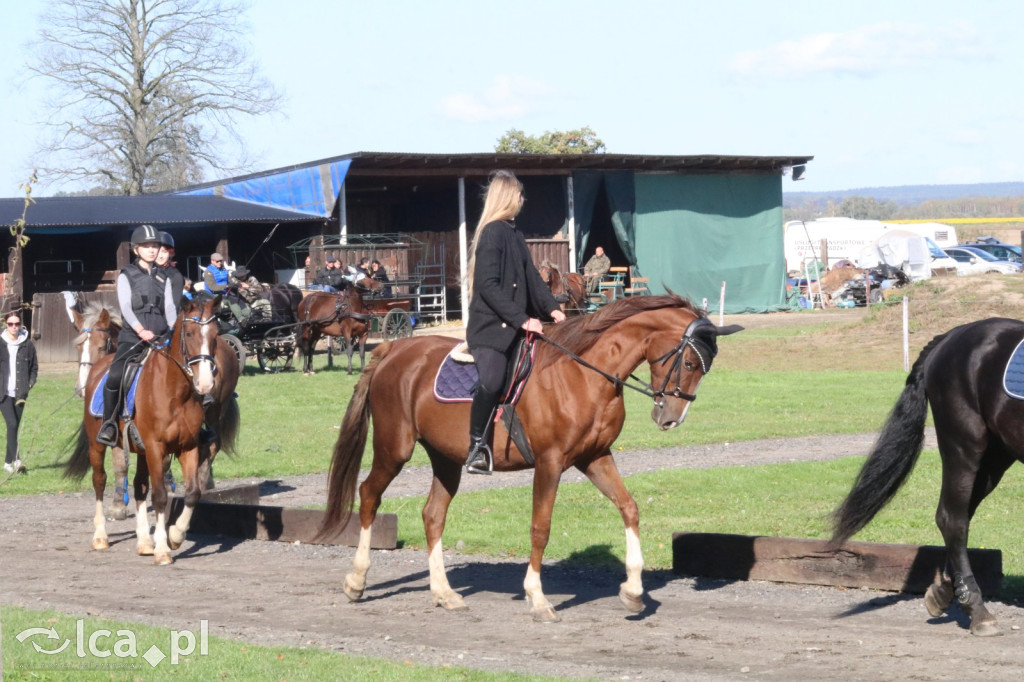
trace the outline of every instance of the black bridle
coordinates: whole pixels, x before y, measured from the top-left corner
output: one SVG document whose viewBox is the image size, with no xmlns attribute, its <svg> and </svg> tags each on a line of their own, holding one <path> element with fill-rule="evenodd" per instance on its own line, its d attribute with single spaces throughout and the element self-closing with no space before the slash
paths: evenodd
<svg viewBox="0 0 1024 682">
<path fill-rule="evenodd" d="M 568 349 L 544 335 L 537 336 L 575 361 L 600 375 L 618 387 L 629 388 L 654 399 L 659 408 L 663 403 L 662 399 L 667 395 L 692 402 L 696 400 L 697 395 L 683 392 L 679 387 L 682 377 L 683 354 L 686 348 L 690 347 L 698 357 L 704 374 L 710 372 L 712 361 L 715 354 L 712 348 L 704 341 L 695 336 L 695 332 L 706 325 L 715 326 L 708 319 L 699 317 L 694 319 L 687 327 L 680 341 L 674 348 L 658 358 L 651 360 L 650 364 L 660 363 L 662 366 L 671 363 L 660 389 L 656 389 L 651 385 L 632 374 L 628 375 L 637 385 L 632 384 L 625 380 L 601 370 Z M 676 387 L 671 391 L 666 390 L 673 373 L 676 375 Z"/>
<path fill-rule="evenodd" d="M 105 329 L 93 328 L 84 328 L 79 333 L 85 336 L 83 344 L 88 342 L 89 335 L 93 332 L 97 332 L 105 334 L 105 341 L 103 345 L 103 350 L 106 355 L 113 351 L 113 344 L 112 340 L 113 330 L 110 328 Z M 80 360 L 78 364 L 81 367 L 92 367 L 96 362 L 85 362 Z"/>
</svg>

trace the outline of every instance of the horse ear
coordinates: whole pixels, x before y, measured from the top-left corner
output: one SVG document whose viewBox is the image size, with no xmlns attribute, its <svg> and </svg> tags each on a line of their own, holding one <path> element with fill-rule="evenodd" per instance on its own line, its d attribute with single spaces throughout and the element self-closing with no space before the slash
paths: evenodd
<svg viewBox="0 0 1024 682">
<path fill-rule="evenodd" d="M 728 325 L 726 326 L 716 326 L 716 334 L 719 336 L 731 335 L 732 334 L 744 330 L 744 327 L 740 325 Z"/>
<path fill-rule="evenodd" d="M 100 312 L 97 319 L 99 323 L 105 324 L 109 324 L 110 320 L 110 316 L 109 312 L 107 308 L 103 308 Z"/>
</svg>

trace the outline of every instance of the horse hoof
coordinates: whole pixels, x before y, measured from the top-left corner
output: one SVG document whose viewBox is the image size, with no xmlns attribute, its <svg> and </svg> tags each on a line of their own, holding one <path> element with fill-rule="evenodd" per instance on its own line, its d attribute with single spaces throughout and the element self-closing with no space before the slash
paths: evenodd
<svg viewBox="0 0 1024 682">
<path fill-rule="evenodd" d="M 104 550 L 109 549 L 109 541 L 105 538 L 94 538 L 92 545 L 93 550 Z"/>
<path fill-rule="evenodd" d="M 939 585 L 934 584 L 929 586 L 926 591 L 924 600 L 926 608 L 930 616 L 934 618 L 940 617 L 945 611 L 949 604 L 950 600 L 943 598 L 942 589 Z"/>
<path fill-rule="evenodd" d="M 435 605 L 441 607 L 450 612 L 457 612 L 468 611 L 469 609 L 460 595 L 456 593 L 451 593 L 450 595 L 442 597 L 443 596 L 435 596 Z"/>
<path fill-rule="evenodd" d="M 552 606 L 549 605 L 538 609 L 534 609 L 532 612 L 533 621 L 541 623 L 553 623 L 560 622 L 561 618 L 557 615 Z"/>
<path fill-rule="evenodd" d="M 632 595 L 628 593 L 624 590 L 620 590 L 619 595 L 619 600 L 629 612 L 636 614 L 640 613 L 645 609 L 642 596 Z"/>
<path fill-rule="evenodd" d="M 139 556 L 149 556 L 154 554 L 155 548 L 152 544 L 139 543 L 137 546 L 137 552 Z"/>
<path fill-rule="evenodd" d="M 344 584 L 344 592 L 350 601 L 354 602 L 360 600 L 363 594 L 364 588 L 362 587 L 356 587 L 350 579 L 351 576 L 346 576 Z"/>
<path fill-rule="evenodd" d="M 128 510 L 126 506 L 122 505 L 115 505 L 108 508 L 107 514 L 107 518 L 111 520 L 124 520 L 128 518 Z"/>
<path fill-rule="evenodd" d="M 169 553 L 162 553 L 154 555 L 154 564 L 161 566 L 171 565 L 173 562 L 173 560 Z"/>
<path fill-rule="evenodd" d="M 170 526 L 168 530 L 168 545 L 173 550 L 179 549 L 185 538 L 185 533 L 181 531 L 175 526 Z"/>
<path fill-rule="evenodd" d="M 999 636 L 1003 634 L 999 628 L 995 620 L 990 620 L 971 624 L 971 634 L 980 637 L 984 637 Z"/>
</svg>

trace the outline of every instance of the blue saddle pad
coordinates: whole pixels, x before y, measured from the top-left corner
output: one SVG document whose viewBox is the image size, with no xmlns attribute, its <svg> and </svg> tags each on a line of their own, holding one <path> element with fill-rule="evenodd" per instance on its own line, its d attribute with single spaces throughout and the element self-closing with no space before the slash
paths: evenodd
<svg viewBox="0 0 1024 682">
<path fill-rule="evenodd" d="M 448 403 L 472 402 L 472 391 L 478 380 L 478 374 L 475 364 L 456 362 L 449 353 L 445 358 L 440 367 L 435 378 L 434 387 L 434 394 L 436 399 L 441 402 Z"/>
<path fill-rule="evenodd" d="M 95 417 L 103 417 L 103 396 L 105 387 L 109 373 L 109 371 L 104 374 L 92 396 L 90 403 L 90 414 Z M 134 374 L 124 402 L 121 418 L 129 418 L 134 414 L 134 410 L 137 386 L 141 373 L 141 369 Z"/>
<path fill-rule="evenodd" d="M 1017 346 L 1011 355 L 1004 372 L 1004 377 L 1003 381 L 1004 389 L 1008 396 L 1017 399 L 1024 400 L 1024 349 L 1024 339 Z"/>
</svg>

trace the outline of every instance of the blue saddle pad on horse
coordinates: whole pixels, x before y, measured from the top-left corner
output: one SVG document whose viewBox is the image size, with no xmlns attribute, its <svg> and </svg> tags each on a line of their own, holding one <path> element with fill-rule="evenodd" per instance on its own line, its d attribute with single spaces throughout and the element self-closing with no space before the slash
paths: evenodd
<svg viewBox="0 0 1024 682">
<path fill-rule="evenodd" d="M 1004 372 L 1003 386 L 1007 395 L 1015 399 L 1024 400 L 1024 349 L 1024 339 L 1017 346 L 1011 355 Z"/>
<path fill-rule="evenodd" d="M 472 391 L 478 380 L 478 374 L 475 363 L 457 362 L 450 352 L 445 358 L 438 370 L 434 383 L 434 395 L 438 401 L 446 403 L 472 402 Z"/>
<path fill-rule="evenodd" d="M 135 371 L 129 385 L 128 392 L 125 398 L 121 418 L 130 418 L 134 412 L 136 393 L 138 382 L 141 375 L 141 368 L 137 371 Z M 109 373 L 109 369 L 101 379 L 96 389 L 93 393 L 90 405 L 90 414 L 95 417 L 103 417 L 103 396 L 105 387 Z"/>
</svg>

